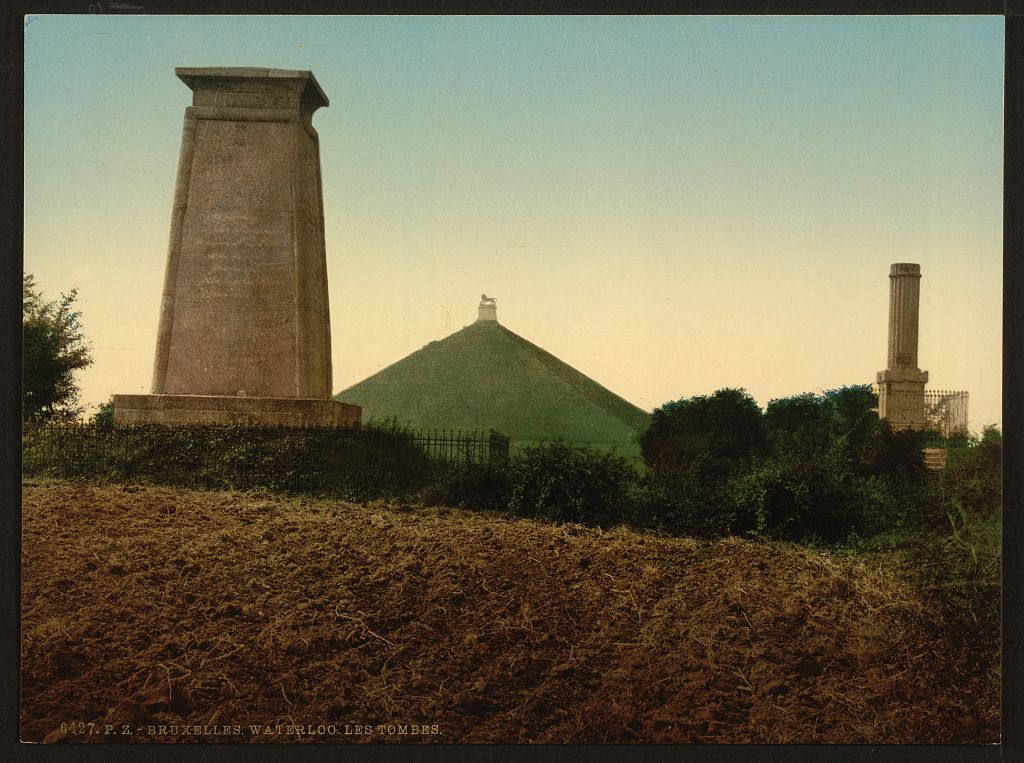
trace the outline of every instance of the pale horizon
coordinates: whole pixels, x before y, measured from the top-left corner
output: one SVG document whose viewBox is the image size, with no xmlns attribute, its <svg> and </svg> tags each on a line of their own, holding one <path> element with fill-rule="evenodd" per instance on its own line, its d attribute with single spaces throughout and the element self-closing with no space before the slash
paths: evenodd
<svg viewBox="0 0 1024 763">
<path fill-rule="evenodd" d="M 995 16 L 907 17 L 217 17 L 28 16 L 25 27 L 25 265 L 48 301 L 75 287 L 95 364 L 78 376 L 88 416 L 114 393 L 149 393 L 183 116 L 192 94 L 174 75 L 174 67 L 237 66 L 311 70 L 331 102 L 312 119 L 320 138 L 335 393 L 475 321 L 481 292 L 497 298 L 497 321 L 648 412 L 672 400 L 742 386 L 764 407 L 772 399 L 872 381 L 886 365 L 890 264 L 901 261 L 922 265 L 919 366 L 929 372 L 928 390 L 967 390 L 971 432 L 1002 421 L 1002 157 L 1003 18 Z"/>
</svg>

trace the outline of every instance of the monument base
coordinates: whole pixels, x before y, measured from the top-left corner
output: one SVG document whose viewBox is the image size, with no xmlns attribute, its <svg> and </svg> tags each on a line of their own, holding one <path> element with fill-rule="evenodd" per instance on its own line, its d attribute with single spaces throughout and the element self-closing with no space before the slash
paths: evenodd
<svg viewBox="0 0 1024 763">
<path fill-rule="evenodd" d="M 927 423 L 925 408 L 925 388 L 928 378 L 928 373 L 917 369 L 900 368 L 883 370 L 876 375 L 879 389 L 879 403 L 878 410 L 880 418 L 886 419 L 894 430 L 914 429 L 919 430 L 924 429 Z"/>
<path fill-rule="evenodd" d="M 113 396 L 115 424 L 149 423 L 172 424 L 204 424 L 249 423 L 259 426 L 291 426 L 304 427 L 327 426 L 354 426 L 361 422 L 362 407 L 328 399 L 282 398 L 258 397 L 162 394 L 122 394 Z"/>
</svg>

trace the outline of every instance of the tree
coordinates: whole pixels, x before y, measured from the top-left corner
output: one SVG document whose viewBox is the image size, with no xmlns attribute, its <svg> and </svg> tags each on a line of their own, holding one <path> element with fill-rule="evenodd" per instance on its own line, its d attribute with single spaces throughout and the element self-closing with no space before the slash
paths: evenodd
<svg viewBox="0 0 1024 763">
<path fill-rule="evenodd" d="M 767 437 L 771 453 L 810 453 L 821 452 L 833 444 L 833 430 L 831 412 L 824 399 L 811 393 L 772 400 L 768 404 L 764 416 Z"/>
<path fill-rule="evenodd" d="M 641 437 L 640 443 L 645 463 L 657 472 L 698 468 L 705 477 L 721 477 L 748 463 L 750 458 L 762 445 L 764 438 L 762 415 L 757 403 L 742 389 L 720 389 L 710 396 L 698 396 L 667 403 L 653 413 L 651 424 Z"/>
<path fill-rule="evenodd" d="M 75 310 L 76 289 L 62 295 L 58 301 L 46 302 L 36 288 L 33 275 L 25 274 L 23 278 L 23 420 L 40 422 L 74 419 L 85 410 L 78 403 L 79 391 L 74 378 L 75 371 L 88 367 L 92 362 L 90 348 L 84 336 L 79 311 Z"/>
<path fill-rule="evenodd" d="M 764 418 L 771 452 L 794 451 L 812 454 L 830 448 L 840 447 L 856 460 L 861 458 L 863 449 L 884 433 L 885 427 L 877 415 L 877 397 L 868 385 L 856 385 L 830 390 L 819 396 L 809 393 L 773 400 L 767 406 Z"/>
</svg>

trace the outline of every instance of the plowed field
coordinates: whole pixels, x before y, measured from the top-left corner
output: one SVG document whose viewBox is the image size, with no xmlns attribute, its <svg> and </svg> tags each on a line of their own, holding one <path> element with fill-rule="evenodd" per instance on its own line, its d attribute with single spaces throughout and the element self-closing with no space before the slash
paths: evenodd
<svg viewBox="0 0 1024 763">
<path fill-rule="evenodd" d="M 912 585 L 888 569 L 793 546 L 733 539 L 709 542 L 551 525 L 454 510 L 322 501 L 257 494 L 60 483 L 29 483 L 23 505 L 22 740 L 56 742 L 352 742 L 983 743 L 998 741 L 998 664 L 979 664 L 964 646 L 947 640 L 947 628 Z"/>
</svg>

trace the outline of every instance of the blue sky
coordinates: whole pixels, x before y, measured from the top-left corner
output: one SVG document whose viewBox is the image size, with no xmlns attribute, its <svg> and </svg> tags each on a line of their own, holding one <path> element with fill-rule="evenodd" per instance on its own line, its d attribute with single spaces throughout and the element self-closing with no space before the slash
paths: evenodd
<svg viewBox="0 0 1024 763">
<path fill-rule="evenodd" d="M 889 263 L 914 261 L 922 265 L 921 361 L 935 387 L 970 390 L 972 428 L 1000 421 L 1003 20 L 999 17 L 207 17 L 39 16 L 26 19 L 26 265 L 49 296 L 77 286 L 97 364 L 81 376 L 87 402 L 98 405 L 113 392 L 148 391 L 183 114 L 191 93 L 173 74 L 174 66 L 258 66 L 312 70 L 332 104 L 313 118 L 321 143 L 336 390 L 473 321 L 480 292 L 498 297 L 499 321 L 644 408 L 726 386 L 744 386 L 759 400 L 872 380 L 885 363 Z"/>
</svg>

